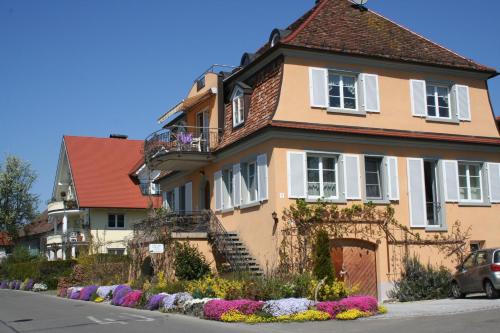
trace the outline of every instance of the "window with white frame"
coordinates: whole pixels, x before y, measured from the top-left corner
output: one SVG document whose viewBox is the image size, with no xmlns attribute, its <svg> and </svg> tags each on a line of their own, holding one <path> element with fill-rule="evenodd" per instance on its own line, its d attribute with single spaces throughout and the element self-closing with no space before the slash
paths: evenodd
<svg viewBox="0 0 500 333">
<path fill-rule="evenodd" d="M 340 74 L 334 71 L 328 71 L 328 77 L 329 107 L 337 109 L 357 110 L 357 77 L 354 75 Z"/>
<path fill-rule="evenodd" d="M 169 210 L 175 210 L 174 197 L 174 191 L 172 190 L 165 192 L 165 196 L 164 201 L 165 199 L 164 206 L 165 208 Z"/>
<path fill-rule="evenodd" d="M 125 249 L 121 248 L 108 248 L 107 251 L 108 254 L 115 255 L 124 255 L 125 253 Z"/>
<path fill-rule="evenodd" d="M 244 95 L 242 90 L 241 89 L 237 89 L 234 94 L 233 97 L 232 103 L 233 115 L 233 127 L 235 127 L 243 123 L 244 121 Z"/>
<path fill-rule="evenodd" d="M 122 214 L 108 214 L 108 228 L 111 229 L 122 229 L 125 227 L 124 222 L 124 215 Z"/>
<path fill-rule="evenodd" d="M 365 175 L 366 197 L 367 200 L 383 200 L 382 177 L 381 172 L 383 159 L 382 157 L 366 156 L 365 159 Z"/>
<path fill-rule="evenodd" d="M 331 199 L 338 198 L 337 175 L 337 156 L 327 156 L 308 154 L 307 157 L 307 194 L 308 198 L 320 198 Z"/>
<path fill-rule="evenodd" d="M 459 191 L 460 197 L 460 201 L 478 202 L 482 202 L 482 181 L 481 170 L 482 168 L 480 163 L 458 162 Z"/>
<path fill-rule="evenodd" d="M 450 97 L 449 88 L 445 86 L 441 86 L 429 84 L 426 85 L 427 105 L 427 116 L 433 118 L 438 118 L 451 119 L 450 104 Z"/>
<path fill-rule="evenodd" d="M 257 193 L 258 189 L 257 176 L 257 166 L 256 161 L 251 161 L 253 162 L 248 162 L 246 166 L 246 173 L 245 178 L 244 176 L 246 182 L 248 194 L 248 200 L 249 202 L 253 202 L 257 201 Z"/>
<path fill-rule="evenodd" d="M 233 199 L 233 171 L 232 167 L 227 169 L 222 170 L 222 179 L 224 188 L 223 189 L 224 193 L 223 191 L 224 208 L 230 208 L 234 206 Z"/>
</svg>

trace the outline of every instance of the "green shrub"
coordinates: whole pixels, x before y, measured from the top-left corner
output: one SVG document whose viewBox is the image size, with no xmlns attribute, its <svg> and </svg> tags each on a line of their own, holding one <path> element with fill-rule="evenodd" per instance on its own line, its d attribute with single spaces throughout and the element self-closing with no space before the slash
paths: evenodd
<svg viewBox="0 0 500 333">
<path fill-rule="evenodd" d="M 404 259 L 402 276 L 400 280 L 395 282 L 393 290 L 389 291 L 389 297 L 397 299 L 402 302 L 446 298 L 450 296 L 451 292 L 451 272 L 443 266 L 436 269 L 429 264 L 425 266 L 419 262 L 418 256 Z"/>
<path fill-rule="evenodd" d="M 201 279 L 202 278 L 210 273 L 210 267 L 202 253 L 197 248 L 192 246 L 187 242 L 185 243 L 180 243 L 176 244 L 175 251 L 175 259 L 174 263 L 175 275 L 179 280 L 186 280 L 188 281 Z"/>
<path fill-rule="evenodd" d="M 319 230 L 316 235 L 316 239 L 314 249 L 314 256 L 313 261 L 314 265 L 313 270 L 313 275 L 319 280 L 326 279 L 326 282 L 329 283 L 333 282 L 334 278 L 334 272 L 331 259 L 330 248 L 330 241 L 329 236 L 327 231 L 323 230 Z"/>
<path fill-rule="evenodd" d="M 39 279 L 47 285 L 48 289 L 56 289 L 58 284 L 58 279 L 62 277 L 69 277 L 73 271 L 73 268 L 76 264 L 76 260 L 58 260 L 56 261 L 40 261 L 38 267 L 39 267 L 40 275 Z"/>
<path fill-rule="evenodd" d="M 78 264 L 83 267 L 86 277 L 88 283 L 93 283 L 99 285 L 121 284 L 127 282 L 130 265 L 131 262 L 130 257 L 121 255 L 105 254 L 93 254 L 91 255 L 85 255 L 79 258 L 78 259 Z"/>
</svg>

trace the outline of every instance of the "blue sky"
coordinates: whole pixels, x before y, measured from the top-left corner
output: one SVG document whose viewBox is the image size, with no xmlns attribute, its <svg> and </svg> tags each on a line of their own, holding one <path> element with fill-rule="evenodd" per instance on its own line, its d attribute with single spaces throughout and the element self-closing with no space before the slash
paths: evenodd
<svg viewBox="0 0 500 333">
<path fill-rule="evenodd" d="M 315 0 L 231 0 L 136 1 L 124 0 L 0 0 L 0 161 L 8 154 L 15 154 L 30 162 L 40 176 L 33 190 L 40 195 L 42 210 L 46 201 L 50 199 L 62 134 L 108 137 L 109 133 L 124 133 L 135 139 L 142 139 L 159 127 L 154 120 L 167 109 L 183 98 L 194 79 L 213 63 L 238 65 L 242 52 L 255 50 L 265 42 L 274 27 L 284 28 L 313 5 Z M 440 0 L 403 1 L 399 0 L 370 0 L 367 6 L 389 18 L 463 55 L 500 70 L 500 22 L 497 16 L 500 11 L 500 1 Z M 500 77 L 490 81 L 491 98 L 496 112 L 500 116 Z"/>
</svg>

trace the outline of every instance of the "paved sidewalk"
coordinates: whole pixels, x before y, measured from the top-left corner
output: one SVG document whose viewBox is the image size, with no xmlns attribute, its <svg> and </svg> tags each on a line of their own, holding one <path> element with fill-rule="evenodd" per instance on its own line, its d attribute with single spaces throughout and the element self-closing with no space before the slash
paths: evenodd
<svg viewBox="0 0 500 333">
<path fill-rule="evenodd" d="M 481 311 L 498 309 L 500 312 L 500 299 L 490 300 L 482 296 L 463 299 L 448 299 L 400 303 L 385 304 L 388 310 L 388 313 L 384 315 L 367 318 L 363 320 L 391 319 L 396 318 L 409 318 L 420 317 L 439 316 L 455 314 Z"/>
</svg>

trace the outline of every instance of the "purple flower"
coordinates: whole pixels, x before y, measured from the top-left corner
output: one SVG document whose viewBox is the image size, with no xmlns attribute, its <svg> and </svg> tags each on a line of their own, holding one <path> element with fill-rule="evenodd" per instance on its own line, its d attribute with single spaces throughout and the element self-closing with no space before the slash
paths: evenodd
<svg viewBox="0 0 500 333">
<path fill-rule="evenodd" d="M 132 290 L 129 286 L 125 285 L 120 285 L 114 290 L 113 294 L 112 303 L 114 305 L 118 305 L 118 306 L 122 304 L 123 300 L 127 294 L 131 292 Z"/>
<path fill-rule="evenodd" d="M 89 301 L 92 295 L 97 292 L 98 287 L 94 285 L 92 285 L 83 288 L 80 293 L 79 299 L 85 301 Z"/>
<path fill-rule="evenodd" d="M 135 290 L 126 294 L 126 295 L 120 305 L 124 307 L 135 307 L 139 302 L 142 296 L 142 291 L 140 290 Z"/>
<path fill-rule="evenodd" d="M 180 133 L 178 137 L 179 141 L 183 144 L 189 144 L 191 143 L 193 138 L 191 133 L 187 133 L 184 132 Z"/>
<path fill-rule="evenodd" d="M 34 281 L 33 279 L 29 279 L 26 285 L 25 286 L 24 290 L 29 291 L 33 289 Z"/>
<path fill-rule="evenodd" d="M 357 309 L 364 312 L 370 312 L 374 313 L 377 312 L 378 306 L 377 300 L 372 296 L 351 296 L 343 299 L 339 301 L 335 301 L 321 302 L 316 305 L 316 308 L 321 311 L 329 313 L 334 318 L 338 313 L 349 310 L 353 309 Z"/>
<path fill-rule="evenodd" d="M 312 301 L 304 298 L 290 298 L 286 299 L 274 300 L 266 301 L 262 309 L 264 311 L 270 315 L 274 317 L 285 315 L 289 315 L 302 312 L 307 311 L 312 304 Z"/>
<path fill-rule="evenodd" d="M 231 310 L 236 310 L 244 314 L 250 315 L 262 309 L 264 303 L 260 301 L 246 300 L 235 300 L 231 301 L 223 300 L 211 300 L 205 304 L 203 310 L 205 318 L 215 320 L 221 320 L 221 316 L 225 313 Z"/>
<path fill-rule="evenodd" d="M 69 298 L 74 300 L 78 300 L 80 297 L 81 290 L 84 288 L 80 287 L 73 287 L 71 291 L 70 296 Z"/>
<path fill-rule="evenodd" d="M 163 300 L 167 295 L 168 294 L 162 293 L 158 294 L 157 294 L 150 297 L 145 307 L 145 309 L 150 310 L 158 310 L 160 305 Z"/>
<path fill-rule="evenodd" d="M 113 291 L 119 286 L 115 285 L 111 285 L 113 286 L 100 286 L 97 290 L 96 292 L 98 296 L 104 299 L 106 299 L 113 295 Z"/>
<path fill-rule="evenodd" d="M 6 280 L 2 280 L 0 284 L 0 289 L 8 289 L 9 287 L 9 282 Z"/>
</svg>

